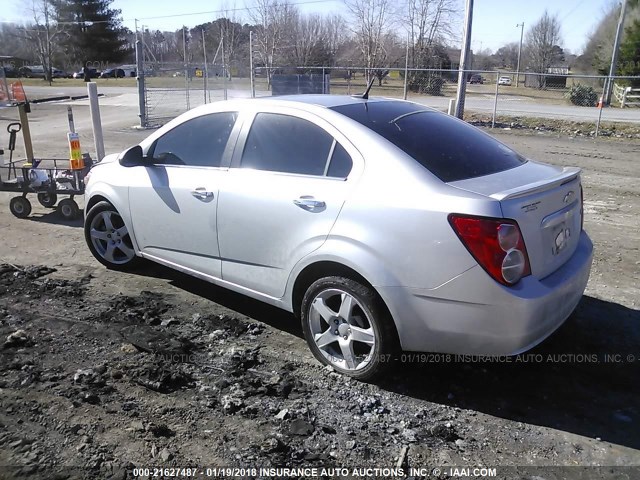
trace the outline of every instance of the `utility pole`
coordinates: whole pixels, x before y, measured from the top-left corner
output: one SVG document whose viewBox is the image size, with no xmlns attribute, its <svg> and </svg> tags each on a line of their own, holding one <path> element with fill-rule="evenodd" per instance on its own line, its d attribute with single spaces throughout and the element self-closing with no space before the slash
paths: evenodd
<svg viewBox="0 0 640 480">
<path fill-rule="evenodd" d="M 472 26 L 473 0 L 466 0 L 466 12 L 464 26 L 463 38 L 461 48 L 461 53 L 459 69 L 457 93 L 456 98 L 456 102 L 455 117 L 462 119 L 464 114 L 464 106 L 466 90 L 466 72 L 468 64 L 468 59 L 470 52 L 470 47 Z"/>
<path fill-rule="evenodd" d="M 521 34 L 518 53 L 517 66 L 516 83 L 516 87 L 520 86 L 519 85 L 520 64 L 521 60 L 521 55 L 523 39 L 524 23 L 523 21 L 521 24 L 517 24 L 516 27 L 520 27 L 521 29 Z"/>
<path fill-rule="evenodd" d="M 606 88 L 603 101 L 603 105 L 608 106 L 610 105 L 611 98 L 613 90 L 613 77 L 615 77 L 619 51 L 619 46 L 623 31 L 623 25 L 625 20 L 627 0 L 622 0 L 621 10 L 617 26 L 615 41 L 614 43 L 612 57 L 610 68 L 609 77 L 606 84 Z"/>
</svg>

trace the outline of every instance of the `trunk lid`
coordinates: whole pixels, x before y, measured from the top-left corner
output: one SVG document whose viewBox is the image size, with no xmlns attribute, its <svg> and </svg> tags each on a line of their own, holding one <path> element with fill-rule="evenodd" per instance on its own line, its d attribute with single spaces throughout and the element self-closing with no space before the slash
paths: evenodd
<svg viewBox="0 0 640 480">
<path fill-rule="evenodd" d="M 544 278 L 562 266 L 573 254 L 577 246 L 582 225 L 580 169 L 572 167 L 556 167 L 530 161 L 520 167 L 490 175 L 449 183 L 452 186 L 499 200 L 504 217 L 517 221 L 523 236 L 531 267 L 532 274 L 538 278 Z"/>
</svg>

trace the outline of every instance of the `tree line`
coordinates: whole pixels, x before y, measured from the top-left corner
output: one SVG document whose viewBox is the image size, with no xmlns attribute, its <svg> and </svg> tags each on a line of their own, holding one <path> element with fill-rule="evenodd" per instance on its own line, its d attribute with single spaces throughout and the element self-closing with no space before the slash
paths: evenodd
<svg viewBox="0 0 640 480">
<path fill-rule="evenodd" d="M 206 53 L 208 62 L 220 63 L 223 52 L 226 65 L 249 66 L 249 34 L 253 35 L 254 66 L 264 68 L 268 74 L 280 66 L 315 67 L 364 67 L 368 75 L 377 76 L 380 83 L 389 68 L 404 67 L 406 60 L 410 68 L 437 69 L 457 67 L 450 57 L 451 48 L 458 40 L 463 14 L 457 0 L 345 0 L 345 16 L 335 12 L 325 14 L 303 13 L 290 0 L 254 0 L 241 17 L 237 9 L 222 10 L 217 19 L 192 27 L 184 27 L 175 31 L 161 31 L 143 27 L 137 35 L 122 25 L 121 11 L 111 8 L 112 0 L 24 0 L 31 16 L 24 25 L 4 24 L 0 26 L 1 55 L 10 55 L 43 65 L 50 80 L 53 66 L 78 67 L 91 62 L 103 65 L 135 61 L 134 45 L 137 37 L 143 40 L 145 59 L 158 64 L 173 62 L 203 62 Z M 615 29 L 616 10 L 615 5 L 596 27 L 581 56 L 577 57 L 564 51 L 560 18 L 545 11 L 537 22 L 528 26 L 522 51 L 521 70 L 546 73 L 552 67 L 574 62 L 585 73 L 604 72 L 612 23 Z M 640 71 L 640 24 L 638 20 L 637 0 L 630 0 L 632 13 L 629 18 L 620 58 L 624 74 L 637 75 Z M 494 52 L 485 50 L 474 53 L 472 68 L 478 70 L 515 69 L 518 58 L 518 41 L 503 46 Z"/>
</svg>

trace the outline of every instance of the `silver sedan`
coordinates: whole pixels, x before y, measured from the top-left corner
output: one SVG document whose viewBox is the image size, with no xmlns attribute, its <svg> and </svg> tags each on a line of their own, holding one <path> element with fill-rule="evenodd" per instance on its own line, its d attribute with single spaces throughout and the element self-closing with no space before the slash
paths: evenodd
<svg viewBox="0 0 640 480">
<path fill-rule="evenodd" d="M 113 269 L 133 269 L 143 257 L 292 312 L 300 318 L 309 347 L 318 360 L 349 376 L 368 380 L 381 373 L 400 350 L 482 355 L 513 355 L 535 346 L 561 325 L 578 304 L 589 278 L 593 245 L 583 229 L 582 189 L 579 169 L 551 166 L 527 159 L 485 133 L 461 121 L 418 104 L 395 100 L 312 95 L 211 103 L 187 112 L 124 152 L 108 156 L 91 170 L 86 189 L 85 237 L 96 260 Z"/>
</svg>

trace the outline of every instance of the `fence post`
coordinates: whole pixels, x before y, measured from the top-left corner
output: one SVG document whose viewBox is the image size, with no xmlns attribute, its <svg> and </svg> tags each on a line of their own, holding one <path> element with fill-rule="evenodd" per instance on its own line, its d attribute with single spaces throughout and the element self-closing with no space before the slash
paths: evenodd
<svg viewBox="0 0 640 480">
<path fill-rule="evenodd" d="M 206 51 L 205 34 L 204 28 L 202 28 L 202 39 L 203 47 L 204 69 L 204 103 L 206 104 L 207 102 L 208 84 L 208 71 Z"/>
<path fill-rule="evenodd" d="M 325 69 L 323 66 L 322 71 L 322 93 L 325 94 L 327 93 L 326 89 L 325 80 L 326 79 L 325 74 Z"/>
<path fill-rule="evenodd" d="M 405 73 L 404 78 L 403 99 L 406 100 L 407 98 L 408 88 L 408 73 L 409 51 L 409 34 L 408 32 L 407 37 L 406 53 L 405 62 Z"/>
<path fill-rule="evenodd" d="M 225 36 L 221 36 L 221 59 L 222 65 L 223 87 L 223 99 L 226 100 L 228 99 L 227 84 L 227 72 L 225 60 L 224 37 Z"/>
<path fill-rule="evenodd" d="M 190 110 L 190 100 L 189 77 L 189 68 L 187 55 L 186 32 L 186 27 L 183 25 L 182 29 L 183 33 L 183 52 L 184 66 L 185 80 L 185 84 L 186 104 L 187 110 Z"/>
<path fill-rule="evenodd" d="M 136 40 L 135 44 L 136 62 L 137 83 L 139 103 L 139 107 L 140 127 L 147 127 L 147 123 L 145 91 L 144 66 L 143 59 L 143 48 L 141 40 Z"/>
<path fill-rule="evenodd" d="M 253 31 L 250 31 L 249 43 L 250 55 L 250 82 L 251 94 L 251 98 L 255 98 L 255 85 L 254 78 L 253 55 Z"/>
<path fill-rule="evenodd" d="M 98 162 L 104 158 L 105 154 L 103 135 L 100 112 L 98 97 L 97 86 L 98 85 L 94 82 L 87 83 L 88 96 L 90 103 L 90 112 L 92 120 L 92 125 L 94 137 L 94 143 Z"/>
<path fill-rule="evenodd" d="M 497 108 L 499 89 L 499 82 L 500 72 L 498 71 L 496 75 L 496 84 L 495 95 L 493 112 L 492 121 L 492 128 L 495 128 L 495 124 Z"/>
</svg>

